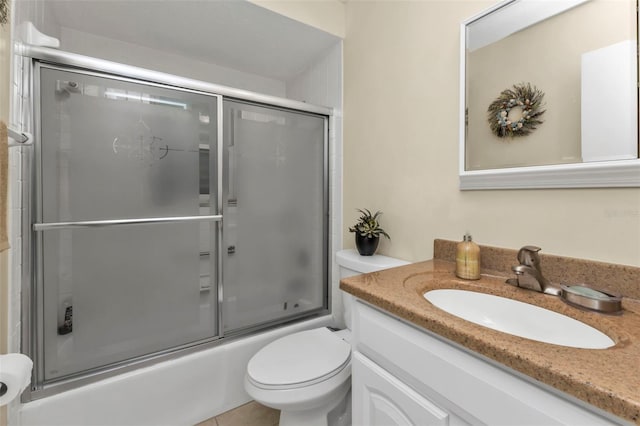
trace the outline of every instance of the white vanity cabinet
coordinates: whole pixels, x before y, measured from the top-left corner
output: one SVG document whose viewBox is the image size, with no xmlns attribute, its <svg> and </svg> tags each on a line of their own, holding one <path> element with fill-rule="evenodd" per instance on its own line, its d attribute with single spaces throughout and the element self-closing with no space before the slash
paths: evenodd
<svg viewBox="0 0 640 426">
<path fill-rule="evenodd" d="M 354 414 L 354 425 L 409 425 L 414 424 L 449 425 L 449 414 L 391 374 L 357 351 L 353 356 L 352 363 Z M 357 406 L 357 417 L 354 411 Z"/>
<path fill-rule="evenodd" d="M 354 305 L 352 345 L 354 350 L 352 364 L 353 426 L 422 425 L 448 425 L 453 426 L 469 424 L 506 425 L 597 425 L 628 424 L 624 421 L 541 384 L 537 384 L 513 371 L 502 368 L 429 332 L 413 326 L 359 300 Z"/>
</svg>

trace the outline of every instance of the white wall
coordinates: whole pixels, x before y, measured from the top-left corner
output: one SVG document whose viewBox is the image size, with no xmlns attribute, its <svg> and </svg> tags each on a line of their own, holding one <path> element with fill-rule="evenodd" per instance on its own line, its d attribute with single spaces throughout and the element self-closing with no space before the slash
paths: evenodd
<svg viewBox="0 0 640 426">
<path fill-rule="evenodd" d="M 90 34 L 73 29 L 62 27 L 60 31 L 61 50 L 154 70 L 222 85 L 280 97 L 284 97 L 286 92 L 285 82 L 220 66 L 204 60 L 200 61 L 135 44 Z"/>
<path fill-rule="evenodd" d="M 10 40 L 10 22 L 0 27 L 0 120 L 8 124 L 9 120 L 9 95 L 11 86 L 10 71 L 10 57 L 11 53 Z M 6 353 L 8 348 L 8 317 L 7 313 L 9 290 L 9 251 L 4 251 L 0 253 L 0 354 Z M 5 425 L 7 420 L 6 415 L 6 406 L 0 409 L 0 425 Z"/>
<path fill-rule="evenodd" d="M 22 245 L 20 220 L 22 213 L 20 185 L 22 172 L 21 161 L 22 152 L 29 148 L 14 147 L 9 149 L 9 190 L 8 207 L 9 237 L 10 249 L 2 254 L 0 265 L 0 291 L 7 293 L 7 298 L 0 297 L 0 310 L 6 317 L 6 322 L 2 323 L 2 343 L 6 352 L 20 352 L 21 318 L 21 288 L 19 278 L 22 265 L 21 251 Z M 2 38 L 2 52 L 0 61 L 2 68 L 0 79 L 4 87 L 2 91 L 2 112 L 0 118 L 15 129 L 29 131 L 29 129 L 22 128 L 22 121 L 20 117 L 20 107 L 22 103 L 22 92 L 19 78 L 22 72 L 22 62 L 14 60 L 13 54 L 12 35 L 16 30 L 15 22 L 19 22 L 15 3 L 10 5 L 11 19 L 11 25 L 3 29 Z M 17 424 L 17 415 L 18 400 L 14 400 L 6 406 L 6 420 L 9 425 Z M 36 16 L 36 10 L 29 5 L 21 11 L 22 16 Z"/>
<path fill-rule="evenodd" d="M 460 240 L 467 229 L 480 244 L 514 248 L 529 244 L 539 245 L 547 253 L 640 266 L 640 189 L 615 189 L 458 191 L 458 105 L 459 23 L 491 5 L 492 1 L 430 1 L 346 2 L 347 27 L 344 55 L 345 64 L 344 77 L 344 245 L 354 247 L 354 237 L 346 230 L 357 218 L 356 208 L 381 209 L 384 213 L 380 223 L 391 235 L 392 241 L 382 240 L 380 253 L 414 261 L 432 258 L 434 238 Z"/>
<path fill-rule="evenodd" d="M 345 1 L 339 0 L 249 0 L 250 2 L 275 12 L 342 38 L 345 36 Z"/>
</svg>

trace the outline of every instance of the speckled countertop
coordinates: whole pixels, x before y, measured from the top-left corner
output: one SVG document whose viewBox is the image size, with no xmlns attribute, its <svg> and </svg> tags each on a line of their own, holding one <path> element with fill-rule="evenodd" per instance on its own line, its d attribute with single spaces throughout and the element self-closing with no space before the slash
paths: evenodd
<svg viewBox="0 0 640 426">
<path fill-rule="evenodd" d="M 556 297 L 504 284 L 505 278 L 510 275 L 498 271 L 484 270 L 480 280 L 470 281 L 459 279 L 454 274 L 455 264 L 450 261 L 435 259 L 387 270 L 343 279 L 339 288 L 394 315 L 433 332 L 528 376 L 629 421 L 640 424 L 640 300 L 623 298 L 623 313 L 619 315 L 606 315 L 584 311 L 569 306 Z M 422 297 L 426 291 L 440 288 L 464 289 L 501 296 L 546 308 L 579 320 L 602 331 L 615 341 L 615 346 L 606 350 L 578 349 L 539 342 L 492 330 L 456 317 L 437 308 Z"/>
</svg>

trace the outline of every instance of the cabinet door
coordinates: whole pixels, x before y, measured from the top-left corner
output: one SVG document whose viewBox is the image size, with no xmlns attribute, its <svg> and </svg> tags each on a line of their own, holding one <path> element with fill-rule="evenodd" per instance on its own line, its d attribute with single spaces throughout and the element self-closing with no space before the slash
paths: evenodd
<svg viewBox="0 0 640 426">
<path fill-rule="evenodd" d="M 438 407 L 360 353 L 354 352 L 352 362 L 353 412 L 353 426 L 422 425 L 449 425 L 449 414 Z"/>
</svg>

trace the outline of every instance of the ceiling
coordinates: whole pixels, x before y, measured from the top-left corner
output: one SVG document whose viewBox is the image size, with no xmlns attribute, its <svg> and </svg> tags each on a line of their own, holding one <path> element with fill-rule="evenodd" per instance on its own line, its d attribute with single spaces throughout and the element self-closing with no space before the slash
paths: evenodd
<svg viewBox="0 0 640 426">
<path fill-rule="evenodd" d="M 45 2 L 47 19 L 55 20 L 51 24 L 164 51 L 271 78 L 286 81 L 302 72 L 339 41 L 338 37 L 288 18 L 243 0 L 59 0 Z"/>
</svg>

